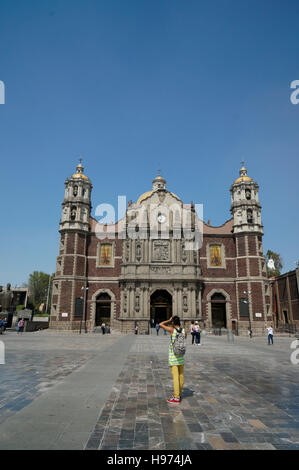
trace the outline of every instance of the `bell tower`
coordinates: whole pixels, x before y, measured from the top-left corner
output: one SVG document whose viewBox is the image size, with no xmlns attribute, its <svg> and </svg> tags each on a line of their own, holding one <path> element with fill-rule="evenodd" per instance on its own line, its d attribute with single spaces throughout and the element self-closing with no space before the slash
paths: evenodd
<svg viewBox="0 0 299 470">
<path fill-rule="evenodd" d="M 233 227 L 232 232 L 235 239 L 236 255 L 236 305 L 238 316 L 238 326 L 240 333 L 242 330 L 246 332 L 248 327 L 253 328 L 257 331 L 262 332 L 263 322 L 266 320 L 269 309 L 268 285 L 265 260 L 263 253 L 263 246 L 262 242 L 263 232 L 263 227 L 261 217 L 261 206 L 259 200 L 259 185 L 248 175 L 243 161 L 239 176 L 230 187 L 231 196 L 231 211 L 233 219 Z"/>
<path fill-rule="evenodd" d="M 71 229 L 79 231 L 88 232 L 89 228 L 89 220 L 91 208 L 91 195 L 92 185 L 88 177 L 84 173 L 84 169 L 82 165 L 82 160 L 80 157 L 80 162 L 77 166 L 76 171 L 71 177 L 66 179 L 65 184 L 65 194 L 62 206 L 62 215 L 60 223 L 60 231 Z"/>
<path fill-rule="evenodd" d="M 244 162 L 242 162 L 242 167 L 240 170 L 240 177 L 235 180 L 230 189 L 231 195 L 231 211 L 233 218 L 233 234 L 244 233 L 257 233 L 263 236 L 263 227 L 261 219 L 261 206 L 259 202 L 259 195 L 258 197 L 259 188 L 258 184 L 251 179 L 247 174 L 247 170 L 244 166 Z"/>
<path fill-rule="evenodd" d="M 76 171 L 71 177 L 66 179 L 64 199 L 62 203 L 62 216 L 59 224 L 60 240 L 59 253 L 57 257 L 55 278 L 53 279 L 52 302 L 50 322 L 50 327 L 66 329 L 81 329 L 86 323 L 86 299 L 88 288 L 88 250 L 90 235 L 90 229 L 91 195 L 92 185 L 90 180 L 84 173 L 84 169 L 80 157 L 80 162 L 77 166 Z"/>
</svg>

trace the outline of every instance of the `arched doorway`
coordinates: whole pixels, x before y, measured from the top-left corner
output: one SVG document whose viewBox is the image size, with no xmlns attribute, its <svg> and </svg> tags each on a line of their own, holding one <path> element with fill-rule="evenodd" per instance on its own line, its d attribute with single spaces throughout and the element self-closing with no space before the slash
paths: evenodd
<svg viewBox="0 0 299 470">
<path fill-rule="evenodd" d="M 220 293 L 214 293 L 211 297 L 211 305 L 212 323 L 212 327 L 215 328 L 227 328 L 226 311 L 226 299 L 224 295 Z"/>
<path fill-rule="evenodd" d="M 168 319 L 172 316 L 172 296 L 168 291 L 164 290 L 157 290 L 150 296 L 150 304 L 151 320 L 154 320 L 155 324 L 164 321 Z"/>
<path fill-rule="evenodd" d="M 96 298 L 96 309 L 95 322 L 95 326 L 99 326 L 103 323 L 110 326 L 111 310 L 111 298 L 109 294 L 104 292 L 105 293 L 100 293 Z"/>
</svg>

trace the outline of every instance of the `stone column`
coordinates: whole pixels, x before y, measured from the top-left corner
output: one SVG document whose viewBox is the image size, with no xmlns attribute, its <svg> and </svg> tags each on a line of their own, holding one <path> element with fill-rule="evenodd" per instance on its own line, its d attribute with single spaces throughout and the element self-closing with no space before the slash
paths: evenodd
<svg viewBox="0 0 299 470">
<path fill-rule="evenodd" d="M 199 317 L 202 318 L 202 295 L 201 288 L 199 288 L 198 295 L 198 301 L 199 313 Z"/>
<path fill-rule="evenodd" d="M 196 316 L 196 293 L 194 288 L 192 286 L 191 291 L 191 314 L 192 318 L 195 318 Z"/>
<path fill-rule="evenodd" d="M 293 314 L 291 298 L 290 287 L 289 282 L 289 278 L 287 275 L 286 280 L 287 292 L 288 296 L 288 300 L 289 312 L 290 312 L 289 317 L 290 322 L 293 323 Z"/>
</svg>

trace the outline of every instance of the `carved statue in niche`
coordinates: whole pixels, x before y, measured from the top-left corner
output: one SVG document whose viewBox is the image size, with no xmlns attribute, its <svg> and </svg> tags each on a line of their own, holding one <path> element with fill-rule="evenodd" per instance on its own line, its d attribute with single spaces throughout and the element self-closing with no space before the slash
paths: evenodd
<svg viewBox="0 0 299 470">
<path fill-rule="evenodd" d="M 249 209 L 247 211 L 247 222 L 249 223 L 253 223 L 253 216 L 252 211 L 253 210 Z"/>
<path fill-rule="evenodd" d="M 125 293 L 124 298 L 124 312 L 128 311 L 127 310 L 127 296 Z"/>
<path fill-rule="evenodd" d="M 188 308 L 187 296 L 185 294 L 183 297 L 183 306 L 185 312 Z"/>
<path fill-rule="evenodd" d="M 137 242 L 136 247 L 136 260 L 139 261 L 141 260 L 141 246 L 139 242 Z"/>
<path fill-rule="evenodd" d="M 138 311 L 139 311 L 140 307 L 140 296 L 138 295 L 136 295 L 135 302 L 135 310 Z"/>
<path fill-rule="evenodd" d="M 76 218 L 76 213 L 77 209 L 76 206 L 72 206 L 71 211 L 71 220 L 75 220 Z"/>
<path fill-rule="evenodd" d="M 129 260 L 130 249 L 130 245 L 128 241 L 126 244 L 125 257 L 126 262 L 130 261 Z"/>
<path fill-rule="evenodd" d="M 250 189 L 246 189 L 245 192 L 245 196 L 247 200 L 250 200 L 251 198 L 251 193 Z"/>
<path fill-rule="evenodd" d="M 182 242 L 181 251 L 181 258 L 183 262 L 186 262 L 187 260 L 187 255 L 185 249 L 185 244 L 186 243 Z"/>
<path fill-rule="evenodd" d="M 73 195 L 75 198 L 78 194 L 78 187 L 76 184 L 73 188 Z"/>
</svg>

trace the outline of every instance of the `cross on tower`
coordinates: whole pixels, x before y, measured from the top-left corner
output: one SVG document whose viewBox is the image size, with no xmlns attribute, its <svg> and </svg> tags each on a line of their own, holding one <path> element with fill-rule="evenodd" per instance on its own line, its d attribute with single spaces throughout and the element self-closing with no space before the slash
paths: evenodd
<svg viewBox="0 0 299 470">
<path fill-rule="evenodd" d="M 79 159 L 80 163 L 81 165 L 82 163 L 82 159 L 81 155 Z"/>
<path fill-rule="evenodd" d="M 241 161 L 242 168 L 244 166 L 245 162 L 243 161 Z"/>
</svg>

